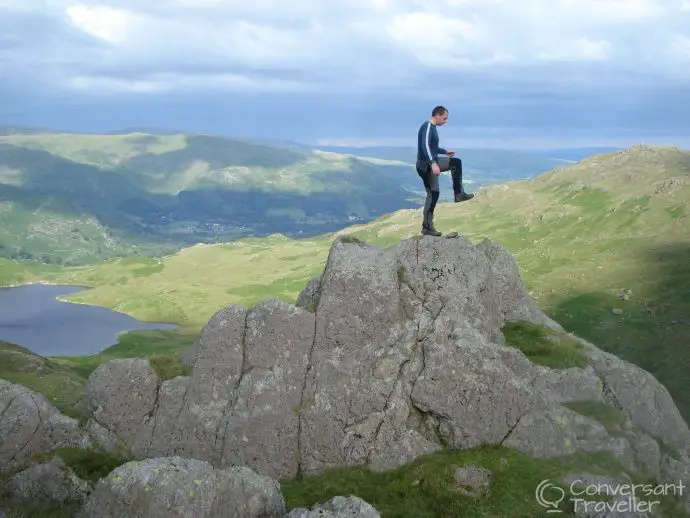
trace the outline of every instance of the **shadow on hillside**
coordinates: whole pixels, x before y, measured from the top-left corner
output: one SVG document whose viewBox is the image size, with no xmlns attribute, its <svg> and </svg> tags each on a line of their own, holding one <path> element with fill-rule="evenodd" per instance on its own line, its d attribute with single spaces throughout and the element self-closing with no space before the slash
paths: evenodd
<svg viewBox="0 0 690 518">
<path fill-rule="evenodd" d="M 601 287 L 601 291 L 579 294 L 562 300 L 547 312 L 566 329 L 588 340 L 605 351 L 612 353 L 652 373 L 669 390 L 686 421 L 690 422 L 690 313 L 690 243 L 675 243 L 636 252 L 640 266 L 638 278 L 616 279 Z M 620 296 L 626 288 L 630 290 L 629 300 L 623 300 Z M 625 285 L 616 285 L 623 280 Z M 613 310 L 622 310 L 619 315 Z"/>
<path fill-rule="evenodd" d="M 186 138 L 186 147 L 160 153 L 148 153 L 138 155 L 124 162 L 125 167 L 141 169 L 151 172 L 164 173 L 184 168 L 194 161 L 203 159 L 211 168 L 218 169 L 232 166 L 249 167 L 284 168 L 295 165 L 306 157 L 305 152 L 230 139 L 208 135 L 191 135 Z"/>
</svg>

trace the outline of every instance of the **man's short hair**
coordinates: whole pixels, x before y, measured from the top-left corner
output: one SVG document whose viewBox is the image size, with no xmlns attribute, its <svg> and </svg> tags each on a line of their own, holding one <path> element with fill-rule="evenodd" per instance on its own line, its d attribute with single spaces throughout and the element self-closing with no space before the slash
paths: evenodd
<svg viewBox="0 0 690 518">
<path fill-rule="evenodd" d="M 445 114 L 448 110 L 443 106 L 441 105 L 434 107 L 432 111 L 432 117 L 434 116 L 441 115 Z"/>
</svg>

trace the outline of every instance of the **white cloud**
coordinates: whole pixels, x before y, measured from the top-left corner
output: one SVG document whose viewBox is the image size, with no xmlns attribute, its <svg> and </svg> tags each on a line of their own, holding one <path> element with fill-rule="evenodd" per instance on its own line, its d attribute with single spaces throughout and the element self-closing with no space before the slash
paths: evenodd
<svg viewBox="0 0 690 518">
<path fill-rule="evenodd" d="M 684 37 L 677 34 L 690 24 L 689 0 L 471 0 L 352 0 L 336 2 L 317 0 L 205 0 L 109 0 L 72 2 L 63 0 L 0 0 L 0 16 L 34 12 L 36 16 L 53 16 L 56 26 L 93 38 L 93 47 L 64 43 L 58 33 L 37 50 L 30 33 L 20 34 L 21 24 L 8 24 L 9 41 L 26 41 L 25 53 L 15 45 L 4 52 L 0 35 L 0 67 L 14 65 L 21 58 L 35 74 L 49 73 L 52 85 L 81 90 L 107 86 L 106 90 L 149 91 L 202 88 L 206 85 L 232 88 L 293 89 L 300 81 L 310 89 L 320 82 L 325 90 L 406 87 L 414 88 L 425 82 L 426 74 L 489 74 L 493 77 L 516 78 L 523 69 L 529 78 L 544 82 L 566 80 L 570 73 L 582 80 L 601 81 L 601 70 L 627 71 L 660 77 L 684 78 L 677 68 L 686 55 Z"/>
<path fill-rule="evenodd" d="M 215 74 L 210 76 L 194 75 L 157 74 L 146 80 L 129 79 L 125 80 L 116 78 L 87 76 L 77 76 L 69 79 L 69 85 L 73 90 L 88 92 L 92 91 L 107 92 L 146 93 L 169 93 L 181 88 L 198 90 L 205 89 L 209 91 L 214 90 L 230 89 L 236 91 L 250 91 L 256 93 L 267 91 L 304 91 L 304 85 L 295 81 L 285 81 L 270 79 L 255 80 L 240 74 Z"/>
<path fill-rule="evenodd" d="M 69 6 L 65 11 L 67 15 L 78 28 L 96 37 L 107 41 L 114 44 L 121 44 L 125 43 L 130 27 L 138 21 L 137 16 L 130 12 L 109 7 L 93 6 L 79 4 Z"/>
</svg>

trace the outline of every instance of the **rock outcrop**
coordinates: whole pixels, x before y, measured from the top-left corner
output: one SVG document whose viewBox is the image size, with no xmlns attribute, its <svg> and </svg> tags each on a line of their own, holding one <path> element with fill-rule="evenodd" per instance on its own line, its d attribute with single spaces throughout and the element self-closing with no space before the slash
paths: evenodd
<svg viewBox="0 0 690 518">
<path fill-rule="evenodd" d="M 238 467 L 217 470 L 205 461 L 175 457 L 129 462 L 117 468 L 99 482 L 84 504 L 77 518 L 125 517 L 134 518 L 171 518 L 175 517 L 232 518 L 284 518 L 286 514 L 285 505 L 278 483 L 270 478 L 258 475 L 248 468 Z"/>
<path fill-rule="evenodd" d="M 192 375 L 161 382 L 144 359 L 112 361 L 98 368 L 89 380 L 84 402 L 92 418 L 127 444 L 138 458 L 175 455 L 207 461 L 216 467 L 246 466 L 263 475 L 277 478 L 316 473 L 335 466 L 366 466 L 377 471 L 398 467 L 420 456 L 447 447 L 464 449 L 486 444 L 501 444 L 537 456 L 559 456 L 579 449 L 614 452 L 626 466 L 644 466 L 652 474 L 660 477 L 666 457 L 659 449 L 660 440 L 677 451 L 680 465 L 687 466 L 690 433 L 666 389 L 650 374 L 573 336 L 588 358 L 588 365 L 554 370 L 532 362 L 517 348 L 506 346 L 501 330 L 506 322 L 522 320 L 547 327 L 567 336 L 560 326 L 545 315 L 526 292 L 513 259 L 501 246 L 488 240 L 474 246 L 468 240 L 420 237 L 383 249 L 356 242 L 334 241 L 323 274 L 309 283 L 294 305 L 270 298 L 249 309 L 231 305 L 214 315 L 187 356 L 193 368 Z M 596 420 L 563 405 L 589 400 L 622 412 L 627 421 L 613 434 Z"/>
<path fill-rule="evenodd" d="M 649 373 L 570 334 L 543 313 L 524 288 L 514 259 L 499 245 L 487 240 L 475 246 L 464 238 L 415 237 L 385 249 L 343 239 L 334 241 L 323 273 L 309 282 L 294 305 L 269 298 L 248 309 L 233 304 L 215 313 L 185 357 L 192 374 L 161 381 L 146 359 L 113 360 L 97 368 L 89 378 L 81 405 L 89 420 L 84 430 L 31 391 L 0 381 L 0 467 L 59 446 L 97 444 L 107 451 L 128 451 L 136 460 L 111 472 L 88 496 L 80 517 L 120 515 L 133 508 L 139 516 L 221 516 L 286 516 L 277 479 L 318 473 L 333 467 L 364 466 L 377 471 L 400 467 L 423 455 L 447 448 L 465 449 L 489 444 L 509 447 L 538 458 L 557 457 L 581 450 L 612 452 L 628 470 L 671 483 L 690 479 L 690 432 L 666 389 Z M 554 337 L 576 344 L 584 361 L 556 369 L 535 363 L 516 347 L 506 344 L 502 331 L 506 323 L 521 321 L 546 328 Z M 374 508 L 354 497 L 342 497 L 312 509 L 294 509 L 290 516 L 379 516 Z M 457 472 L 458 484 L 474 495 L 488 491 L 490 476 Z M 577 409 L 580 404 L 590 404 L 621 417 L 613 425 Z"/>
<path fill-rule="evenodd" d="M 90 491 L 89 483 L 79 478 L 60 457 L 56 457 L 47 462 L 34 465 L 14 475 L 9 481 L 6 488 L 12 499 L 16 501 L 33 503 L 40 502 L 46 505 L 59 506 L 73 502 L 80 503 Z"/>
<path fill-rule="evenodd" d="M 77 420 L 63 415 L 43 396 L 32 391 L 25 387 L 0 379 L 0 476 L 17 468 L 33 455 L 49 452 L 56 448 L 68 446 L 79 447 L 86 447 L 91 443 L 88 435 L 80 428 Z"/>
<path fill-rule="evenodd" d="M 287 518 L 380 518 L 380 515 L 373 506 L 357 497 L 348 497 L 336 496 L 325 504 L 317 504 L 310 509 L 300 508 L 293 509 L 287 516 Z"/>
</svg>

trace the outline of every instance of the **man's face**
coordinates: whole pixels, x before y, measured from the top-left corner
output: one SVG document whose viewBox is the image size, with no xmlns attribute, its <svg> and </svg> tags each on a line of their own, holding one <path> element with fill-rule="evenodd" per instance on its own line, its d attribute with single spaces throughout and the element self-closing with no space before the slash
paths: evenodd
<svg viewBox="0 0 690 518">
<path fill-rule="evenodd" d="M 443 113 L 445 114 L 433 116 L 433 119 L 435 124 L 440 126 L 445 124 L 447 122 L 448 116 L 448 112 Z"/>
</svg>

